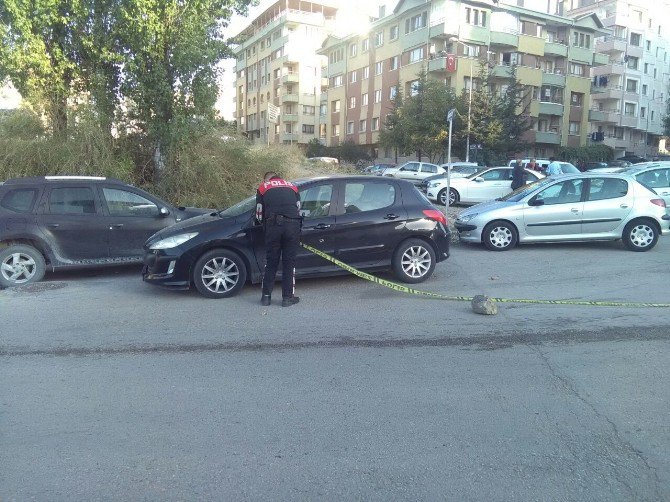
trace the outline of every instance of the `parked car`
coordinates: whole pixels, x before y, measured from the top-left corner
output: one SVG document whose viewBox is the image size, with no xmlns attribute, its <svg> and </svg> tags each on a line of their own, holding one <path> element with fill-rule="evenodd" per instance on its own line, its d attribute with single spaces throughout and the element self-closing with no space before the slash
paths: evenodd
<svg viewBox="0 0 670 502">
<path fill-rule="evenodd" d="M 449 188 L 449 204 L 465 203 L 470 204 L 495 199 L 503 196 L 512 191 L 511 187 L 513 167 L 502 166 L 489 168 L 466 177 L 452 179 Z M 427 194 L 429 200 L 445 204 L 447 195 L 447 179 L 438 179 L 429 184 Z M 545 177 L 542 173 L 529 169 L 525 169 L 529 183 Z"/>
<path fill-rule="evenodd" d="M 44 177 L 10 179 L 0 185 L 0 287 L 8 287 L 27 284 L 41 280 L 47 270 L 135 263 L 141 263 L 144 255 L 143 246 L 146 239 L 160 229 L 212 210 L 191 208 L 178 208 L 140 189 L 118 180 L 101 177 L 48 176 Z"/>
<path fill-rule="evenodd" d="M 622 168 L 631 166 L 631 163 L 627 161 L 623 160 L 613 160 L 607 162 L 609 168 L 618 167 Z"/>
<path fill-rule="evenodd" d="M 476 165 L 478 164 L 467 163 L 469 165 L 464 165 L 465 163 L 460 164 L 455 162 L 451 169 L 451 178 L 459 178 L 466 177 L 486 169 L 486 167 Z M 419 187 L 423 193 L 427 193 L 428 187 L 430 183 L 439 179 L 446 179 L 447 173 L 426 177 L 420 184 Z M 447 164 L 440 166 L 447 170 Z"/>
<path fill-rule="evenodd" d="M 320 162 L 332 164 L 339 164 L 339 160 L 337 158 L 331 157 L 311 157 L 307 159 L 308 161 L 316 163 L 316 162 Z"/>
<path fill-rule="evenodd" d="M 646 162 L 649 160 L 645 158 L 637 155 L 626 155 L 615 159 L 617 160 L 630 162 L 631 164 L 635 164 L 639 163 Z"/>
<path fill-rule="evenodd" d="M 444 214 L 433 207 L 425 197 L 409 182 L 395 179 L 360 176 L 338 176 L 298 181 L 303 218 L 302 241 L 359 269 L 378 270 L 391 268 L 403 282 L 419 283 L 432 275 L 436 264 L 448 258 L 450 235 Z M 147 283 L 184 290 L 193 286 L 205 297 L 220 298 L 236 295 L 247 281 L 261 283 L 265 257 L 263 227 L 255 223 L 255 197 L 250 197 L 225 210 L 190 219 L 158 232 L 146 242 L 143 278 Z M 347 273 L 335 265 L 301 248 L 297 254 L 296 273 L 298 277 L 333 275 Z"/>
<path fill-rule="evenodd" d="M 622 174 L 627 174 L 634 177 L 637 181 L 649 188 L 653 189 L 658 195 L 664 199 L 666 206 L 670 208 L 670 161 L 660 161 L 656 162 L 651 162 L 636 164 L 625 169 L 618 171 Z"/>
<path fill-rule="evenodd" d="M 583 164 L 583 168 L 580 170 L 585 171 L 589 171 L 599 169 L 604 169 L 609 167 L 609 164 L 606 162 L 598 162 L 592 161 L 594 162 L 587 162 Z"/>
<path fill-rule="evenodd" d="M 365 174 L 377 175 L 381 175 L 381 173 L 386 169 L 393 168 L 397 165 L 386 163 L 382 163 L 380 164 L 376 164 L 365 167 L 362 172 Z"/>
<path fill-rule="evenodd" d="M 498 200 L 472 206 L 460 213 L 455 225 L 463 242 L 482 243 L 490 250 L 502 251 L 510 249 L 518 243 L 527 243 L 571 241 L 614 240 L 622 239 L 627 248 L 634 251 L 647 251 L 655 246 L 660 235 L 670 235 L 670 217 L 663 199 L 629 175 L 621 174 L 584 173 L 577 175 L 562 175 L 543 179 L 524 187 Z"/>
<path fill-rule="evenodd" d="M 443 174 L 447 171 L 438 165 L 426 162 L 410 161 L 397 167 L 384 170 L 382 174 L 384 176 L 408 180 L 419 185 L 424 178 L 437 174 Z"/>
<path fill-rule="evenodd" d="M 549 164 L 551 160 L 545 159 L 535 159 L 540 172 L 544 172 Z M 525 169 L 530 162 L 531 158 L 522 159 L 522 165 Z M 508 162 L 508 167 L 514 167 L 517 159 L 513 159 Z"/>
</svg>

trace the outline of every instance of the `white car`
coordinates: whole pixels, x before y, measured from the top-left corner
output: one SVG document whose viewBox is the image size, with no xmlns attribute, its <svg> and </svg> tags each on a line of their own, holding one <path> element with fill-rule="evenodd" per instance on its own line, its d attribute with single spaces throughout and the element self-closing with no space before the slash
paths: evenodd
<svg viewBox="0 0 670 502">
<path fill-rule="evenodd" d="M 433 163 L 414 161 L 410 161 L 397 167 L 385 169 L 382 175 L 407 180 L 419 185 L 424 178 L 438 174 L 442 174 L 447 173 L 445 169 Z"/>
<path fill-rule="evenodd" d="M 464 178 L 455 178 L 450 180 L 449 199 L 449 204 L 462 203 L 477 203 L 496 199 L 505 195 L 512 191 L 511 187 L 513 168 L 507 166 L 490 168 Z M 430 183 L 427 190 L 427 195 L 430 200 L 445 204 L 447 195 L 447 181 L 445 177 Z M 539 172 L 525 169 L 528 184 L 546 177 Z"/>
<path fill-rule="evenodd" d="M 629 175 L 633 177 L 639 182 L 645 186 L 654 190 L 665 202 L 667 207 L 670 208 L 670 161 L 656 161 L 636 164 L 627 168 L 620 168 L 613 172 Z"/>
</svg>

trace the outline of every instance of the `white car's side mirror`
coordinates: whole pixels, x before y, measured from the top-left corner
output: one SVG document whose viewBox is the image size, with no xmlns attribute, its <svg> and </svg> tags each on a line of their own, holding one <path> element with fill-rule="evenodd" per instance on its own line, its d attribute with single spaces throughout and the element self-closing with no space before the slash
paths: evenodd
<svg viewBox="0 0 670 502">
<path fill-rule="evenodd" d="M 483 177 L 476 177 L 475 179 L 474 177 L 474 181 L 478 182 L 482 182 L 485 181 Z"/>
</svg>

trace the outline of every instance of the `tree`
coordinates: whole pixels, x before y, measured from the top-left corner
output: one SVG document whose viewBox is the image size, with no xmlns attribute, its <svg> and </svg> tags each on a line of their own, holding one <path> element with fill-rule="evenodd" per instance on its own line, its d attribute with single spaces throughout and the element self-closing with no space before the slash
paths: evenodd
<svg viewBox="0 0 670 502">
<path fill-rule="evenodd" d="M 392 102 L 392 110 L 386 117 L 379 135 L 379 145 L 386 148 L 394 148 L 396 161 L 399 152 L 405 154 L 409 149 L 409 140 L 405 130 L 402 125 L 403 103 L 403 94 L 400 90 L 403 84 L 399 82 L 394 96 Z"/>
<path fill-rule="evenodd" d="M 670 84 L 668 87 L 668 96 L 669 96 L 666 100 L 666 112 L 662 120 L 664 130 L 664 134 L 666 137 L 670 137 Z"/>
</svg>

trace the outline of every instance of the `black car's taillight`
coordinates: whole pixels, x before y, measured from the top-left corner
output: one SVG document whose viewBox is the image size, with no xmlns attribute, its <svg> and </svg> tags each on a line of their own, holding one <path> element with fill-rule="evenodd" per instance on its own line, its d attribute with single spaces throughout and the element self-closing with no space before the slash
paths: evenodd
<svg viewBox="0 0 670 502">
<path fill-rule="evenodd" d="M 434 209 L 423 210 L 424 215 L 431 220 L 439 222 L 446 226 L 448 225 L 446 217 L 441 211 Z"/>
</svg>

